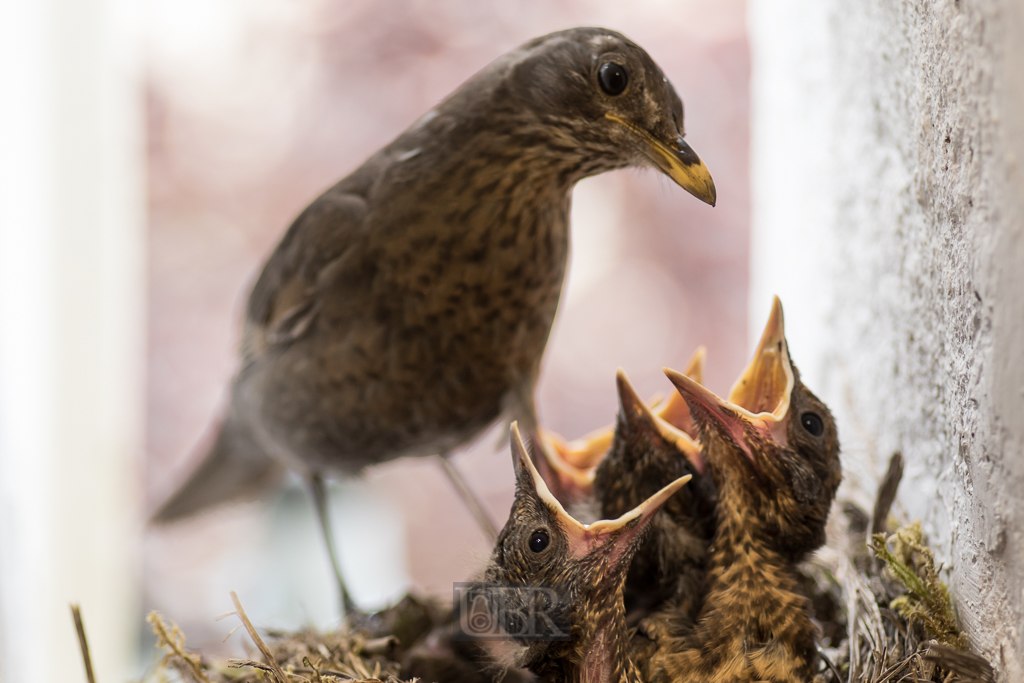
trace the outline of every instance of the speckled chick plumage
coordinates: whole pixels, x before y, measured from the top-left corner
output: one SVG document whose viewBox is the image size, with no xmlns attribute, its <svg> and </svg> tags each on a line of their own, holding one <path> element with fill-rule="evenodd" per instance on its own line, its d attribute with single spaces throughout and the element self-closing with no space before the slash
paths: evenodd
<svg viewBox="0 0 1024 683">
<path fill-rule="evenodd" d="M 772 318 L 757 357 L 730 396 L 740 404 L 722 400 L 680 374 L 670 374 L 689 406 L 700 433 L 702 451 L 718 490 L 717 525 L 710 549 L 706 599 L 694 630 L 659 643 L 659 652 L 644 673 L 650 681 L 710 683 L 769 681 L 776 683 L 808 683 L 816 672 L 817 658 L 809 600 L 800 591 L 795 564 L 824 542 L 824 528 L 841 474 L 838 437 L 834 421 L 827 407 L 802 384 L 798 371 L 792 365 L 782 331 L 781 307 L 777 300 Z"/>
<path fill-rule="evenodd" d="M 599 502 L 601 518 L 610 519 L 625 513 L 675 479 L 689 474 L 693 477 L 689 484 L 665 504 L 664 508 L 652 521 L 646 538 L 634 557 L 627 576 L 624 595 L 627 614 L 639 616 L 671 599 L 678 613 L 694 619 L 703 599 L 703 586 L 706 570 L 707 550 L 714 527 L 715 491 L 710 476 L 702 475 L 699 447 L 683 433 L 666 434 L 666 426 L 641 400 L 621 370 L 616 378 L 620 405 L 612 445 L 598 466 L 594 477 L 594 494 Z M 684 439 L 690 451 L 689 456 L 679 442 Z"/>
<path fill-rule="evenodd" d="M 549 492 L 515 431 L 513 438 L 513 452 L 516 469 L 516 494 L 509 519 L 499 537 L 485 574 L 485 581 L 510 584 L 555 586 L 566 598 L 559 604 L 570 611 L 571 640 L 516 643 L 508 653 L 506 665 L 530 668 L 541 680 L 575 683 L 640 683 L 640 669 L 630 651 L 622 593 L 629 564 L 652 518 L 658 510 L 688 479 L 679 479 L 664 487 L 632 511 L 616 520 L 584 525 L 571 518 Z M 533 542 L 540 534 L 549 541 L 539 551 Z"/>
</svg>

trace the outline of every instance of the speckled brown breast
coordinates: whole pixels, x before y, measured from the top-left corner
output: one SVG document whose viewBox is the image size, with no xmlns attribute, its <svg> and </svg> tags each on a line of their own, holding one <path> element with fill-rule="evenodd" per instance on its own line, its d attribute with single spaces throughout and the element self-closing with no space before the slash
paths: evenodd
<svg viewBox="0 0 1024 683">
<path fill-rule="evenodd" d="M 505 412 L 523 420 L 532 420 L 532 392 L 561 291 L 568 251 L 569 176 L 561 183 L 544 158 L 519 151 L 482 169 L 464 165 L 417 185 L 412 197 L 393 196 L 391 202 L 366 214 L 361 235 L 342 256 L 322 268 L 313 285 L 334 296 L 322 296 L 308 330 L 276 348 L 270 348 L 248 374 L 241 374 L 236 391 L 258 401 L 259 426 L 299 467 L 349 471 L 403 455 L 422 455 L 454 448 Z M 430 195 L 431 202 L 417 200 L 419 194 Z M 405 234 L 400 241 L 392 236 L 397 229 Z"/>
</svg>

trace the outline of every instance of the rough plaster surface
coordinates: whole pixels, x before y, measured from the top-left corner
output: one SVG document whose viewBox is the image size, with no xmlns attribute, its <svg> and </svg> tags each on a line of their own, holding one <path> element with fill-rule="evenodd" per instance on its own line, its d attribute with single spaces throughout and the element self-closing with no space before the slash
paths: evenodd
<svg viewBox="0 0 1024 683">
<path fill-rule="evenodd" d="M 1024 680 L 1024 388 L 1024 186 L 1020 166 L 1024 156 L 1024 4 L 1013 0 L 931 0 L 848 2 L 837 0 L 754 0 L 749 7 L 753 62 L 753 148 L 752 329 L 758 330 L 772 292 L 782 296 L 793 357 L 810 385 L 829 403 L 839 418 L 847 483 L 871 492 L 890 452 L 901 449 L 908 461 L 899 504 L 908 519 L 920 518 L 947 569 L 962 626 L 978 649 L 992 658 L 1004 681 Z"/>
</svg>

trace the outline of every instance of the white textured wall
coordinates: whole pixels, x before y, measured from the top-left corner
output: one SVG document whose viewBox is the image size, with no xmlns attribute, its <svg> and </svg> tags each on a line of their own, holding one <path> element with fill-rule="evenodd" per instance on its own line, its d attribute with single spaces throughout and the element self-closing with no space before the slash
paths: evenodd
<svg viewBox="0 0 1024 683">
<path fill-rule="evenodd" d="M 1022 607 L 1024 584 L 1024 177 L 1024 5 L 1018 0 L 927 0 L 846 2 L 842 0 L 751 0 L 749 18 L 753 47 L 753 150 L 752 329 L 759 329 L 771 293 L 782 296 L 793 357 L 808 382 L 839 415 L 847 478 L 871 491 L 891 451 L 901 449 L 909 461 L 899 501 L 908 518 L 921 518 L 949 573 L 963 628 L 1009 681 L 1024 680 Z"/>
</svg>

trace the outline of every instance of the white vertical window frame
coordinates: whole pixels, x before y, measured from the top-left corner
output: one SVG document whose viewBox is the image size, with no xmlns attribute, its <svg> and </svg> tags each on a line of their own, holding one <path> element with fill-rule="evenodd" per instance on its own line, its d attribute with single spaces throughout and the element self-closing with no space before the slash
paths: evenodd
<svg viewBox="0 0 1024 683">
<path fill-rule="evenodd" d="M 0 680 L 60 681 L 82 669 L 67 603 L 81 602 L 98 676 L 121 681 L 133 673 L 137 620 L 138 455 L 141 439 L 144 326 L 144 144 L 137 26 L 131 4 L 120 0 L 8 0 L 0 5 L 0 616 Z"/>
</svg>

